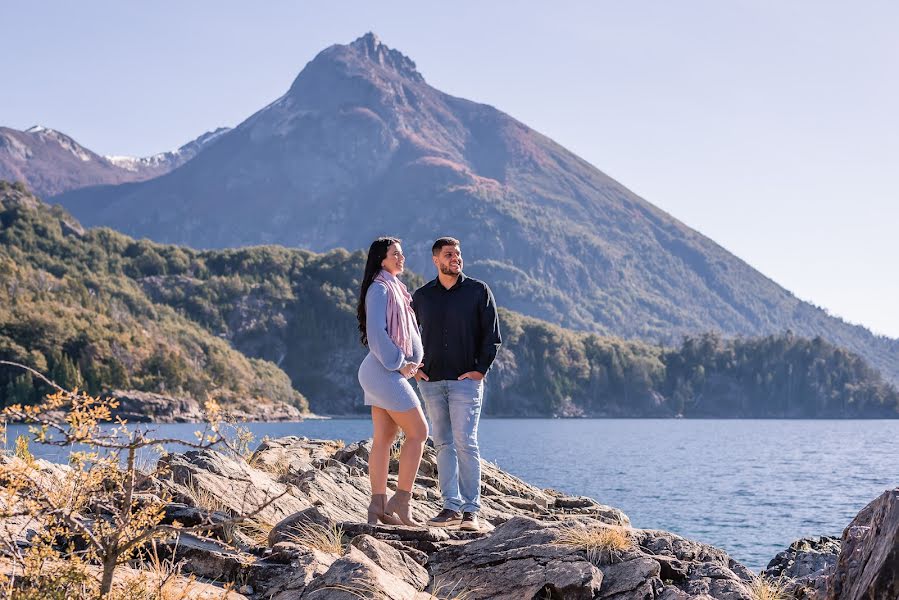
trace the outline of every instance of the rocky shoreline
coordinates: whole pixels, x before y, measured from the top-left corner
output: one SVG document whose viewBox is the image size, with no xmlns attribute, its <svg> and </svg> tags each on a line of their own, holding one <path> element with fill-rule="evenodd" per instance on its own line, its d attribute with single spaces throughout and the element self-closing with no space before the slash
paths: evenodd
<svg viewBox="0 0 899 600">
<path fill-rule="evenodd" d="M 118 401 L 119 405 L 115 415 L 131 423 L 182 423 L 203 422 L 206 418 L 204 410 L 199 401 L 188 396 L 178 397 L 155 393 L 131 390 L 115 390 L 106 395 Z M 241 421 L 286 422 L 300 421 L 313 415 L 303 413 L 296 407 L 280 401 L 266 401 L 253 404 L 250 410 L 229 409 L 230 418 Z"/>
<path fill-rule="evenodd" d="M 163 555 L 181 562 L 182 575 L 194 575 L 188 596 L 283 600 L 380 598 L 394 600 L 473 599 L 738 600 L 793 598 L 804 600 L 894 600 L 899 597 L 899 488 L 888 491 L 865 507 L 846 529 L 842 537 L 799 540 L 773 559 L 763 577 L 754 574 L 720 549 L 664 531 L 633 528 L 625 513 L 586 497 L 571 497 L 553 490 L 537 488 L 484 461 L 482 531 L 473 532 L 365 524 L 370 489 L 367 474 L 368 440 L 345 446 L 337 441 L 287 437 L 263 442 L 247 460 L 206 449 L 166 455 L 141 493 L 148 497 L 168 497 L 164 521 L 186 525 L 215 522 L 262 507 L 251 521 L 206 535 L 183 534 L 162 544 Z M 428 446 L 414 487 L 415 517 L 422 522 L 439 509 L 435 451 Z M 38 461 L 49 475 L 67 467 Z M 393 460 L 389 487 L 394 486 L 397 463 Z M 18 531 L 21 544 L 27 544 L 29 530 Z M 782 595 L 761 596 L 764 585 Z"/>
</svg>

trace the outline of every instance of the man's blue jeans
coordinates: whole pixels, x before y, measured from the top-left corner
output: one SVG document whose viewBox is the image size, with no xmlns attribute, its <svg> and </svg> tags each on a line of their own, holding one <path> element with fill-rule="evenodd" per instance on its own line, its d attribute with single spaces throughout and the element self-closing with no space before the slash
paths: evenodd
<svg viewBox="0 0 899 600">
<path fill-rule="evenodd" d="M 464 512 L 478 512 L 480 508 L 480 492 L 481 468 L 477 432 L 483 396 L 483 382 L 470 379 L 428 382 L 419 380 L 418 386 L 424 401 L 426 411 L 431 427 L 431 436 L 436 447 L 439 484 L 444 508 Z"/>
</svg>

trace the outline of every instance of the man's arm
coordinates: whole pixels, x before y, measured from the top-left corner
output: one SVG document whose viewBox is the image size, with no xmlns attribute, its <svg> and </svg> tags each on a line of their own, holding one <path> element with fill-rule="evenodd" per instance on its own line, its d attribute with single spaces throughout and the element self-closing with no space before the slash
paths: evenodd
<svg viewBox="0 0 899 600">
<path fill-rule="evenodd" d="M 422 316 L 419 307 L 422 302 L 421 287 L 413 292 L 412 297 L 412 301 L 411 305 L 416 318 L 416 322 L 418 326 L 420 334 L 422 330 L 421 321 Z"/>
<path fill-rule="evenodd" d="M 479 309 L 479 320 L 481 335 L 479 347 L 479 355 L 476 370 L 485 376 L 491 366 L 502 342 L 496 305 L 492 290 L 484 283 L 484 290 Z"/>
<path fill-rule="evenodd" d="M 421 292 L 421 287 L 412 294 L 412 308 L 416 318 L 420 335 L 422 335 L 422 344 L 424 344 L 422 321 L 422 312 L 420 308 L 423 301 L 423 295 Z M 419 381 L 423 380 L 428 381 L 429 379 L 427 374 L 421 369 L 424 365 L 423 361 L 419 366 L 414 375 L 414 378 Z"/>
</svg>

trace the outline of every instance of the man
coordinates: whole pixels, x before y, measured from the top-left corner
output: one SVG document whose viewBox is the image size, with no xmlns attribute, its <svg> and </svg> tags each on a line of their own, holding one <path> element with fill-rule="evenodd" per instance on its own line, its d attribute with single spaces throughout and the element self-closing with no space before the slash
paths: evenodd
<svg viewBox="0 0 899 600">
<path fill-rule="evenodd" d="M 484 391 L 484 378 L 494 360 L 501 342 L 496 306 L 491 290 L 484 282 L 465 276 L 462 271 L 463 263 L 459 240 L 445 236 L 437 240 L 432 247 L 432 258 L 438 272 L 437 277 L 417 290 L 413 296 L 413 307 L 421 327 L 424 352 L 424 366 L 416 372 L 416 377 L 431 426 L 431 435 L 436 446 L 439 483 L 444 509 L 426 523 L 432 527 L 460 527 L 467 530 L 479 530 L 481 468 L 477 432 Z"/>
</svg>

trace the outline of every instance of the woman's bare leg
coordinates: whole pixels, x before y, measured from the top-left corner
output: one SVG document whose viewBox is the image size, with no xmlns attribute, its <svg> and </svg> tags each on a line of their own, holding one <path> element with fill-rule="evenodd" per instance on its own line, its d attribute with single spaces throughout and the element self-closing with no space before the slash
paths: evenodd
<svg viewBox="0 0 899 600">
<path fill-rule="evenodd" d="M 401 412 L 389 411 L 389 415 L 392 420 L 404 433 L 405 438 L 402 446 L 399 461 L 399 471 L 397 489 L 404 491 L 411 491 L 420 463 L 424 446 L 428 436 L 428 426 L 420 406 L 410 410 Z"/>
<path fill-rule="evenodd" d="M 390 456 L 390 449 L 394 442 L 399 428 L 387 410 L 372 405 L 373 439 L 372 448 L 369 460 L 369 471 L 372 494 L 386 494 L 386 487 Z"/>
</svg>

